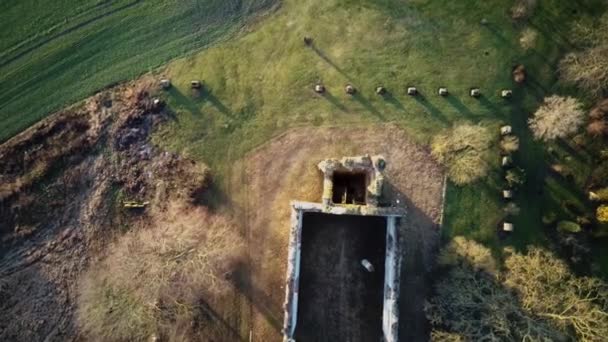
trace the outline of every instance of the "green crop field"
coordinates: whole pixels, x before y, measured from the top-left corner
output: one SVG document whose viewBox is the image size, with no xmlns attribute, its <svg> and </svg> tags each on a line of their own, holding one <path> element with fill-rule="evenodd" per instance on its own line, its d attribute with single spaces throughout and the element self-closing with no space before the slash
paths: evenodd
<svg viewBox="0 0 608 342">
<path fill-rule="evenodd" d="M 202 48 L 241 28 L 247 18 L 270 8 L 274 0 L 210 0 L 206 1 L 184 0 L 91 0 L 69 1 L 63 0 L 46 2 L 24 0 L 20 1 L 3 1 L 0 6 L 0 141 L 5 140 L 52 112 L 77 101 L 111 84 L 130 79 L 159 66 L 171 59 Z"/>
<path fill-rule="evenodd" d="M 500 194 L 503 176 L 498 167 L 498 146 L 495 169 L 486 180 L 466 187 L 448 186 L 444 236 L 467 235 L 494 247 L 510 245 L 522 248 L 530 244 L 547 245 L 548 238 L 541 222 L 542 203 L 558 203 L 566 198 L 582 196 L 573 184 L 558 182 L 547 172 L 548 160 L 545 147 L 533 140 L 527 125 L 527 119 L 544 97 L 553 94 L 571 94 L 574 90 L 565 88 L 557 82 L 556 66 L 560 57 L 572 48 L 568 40 L 571 24 L 575 17 L 591 17 L 600 13 L 601 1 L 586 1 L 579 4 L 557 0 L 541 0 L 531 19 L 525 24 L 515 24 L 508 14 L 513 2 L 508 0 L 487 1 L 426 1 L 286 0 L 277 14 L 261 23 L 253 32 L 170 64 L 166 72 L 176 85 L 167 95 L 170 106 L 176 111 L 176 120 L 156 136 L 156 142 L 206 161 L 221 175 L 229 174 L 234 161 L 255 146 L 290 127 L 302 125 L 340 125 L 385 122 L 396 122 L 421 143 L 428 143 L 431 137 L 443 128 L 462 121 L 480 122 L 495 128 L 504 123 L 512 124 L 521 141 L 521 149 L 514 157 L 516 163 L 527 171 L 528 182 L 515 201 L 523 209 L 514 221 L 517 228 L 512 236 L 501 242 L 497 236 L 497 227 L 503 215 Z M 529 80 L 525 86 L 516 85 L 511 78 L 511 68 L 520 62 L 528 68 Z M 520 35 L 527 29 L 535 30 L 537 38 L 533 48 L 526 50 L 519 45 Z M 193 97 L 188 86 L 191 79 L 204 79 L 207 91 L 200 97 Z M 322 98 L 310 91 L 318 80 L 327 86 L 328 94 Z M 405 92 L 407 85 L 415 85 L 422 92 L 420 97 L 409 97 Z M 504 87 L 514 89 L 514 97 L 508 101 L 500 98 L 499 93 Z M 351 82 L 360 92 L 352 97 L 344 94 L 343 86 Z M 467 96 L 470 87 L 480 87 L 483 95 L 479 100 Z M 385 97 L 377 96 L 373 90 L 383 84 L 391 93 Z M 435 95 L 439 86 L 447 86 L 451 95 L 445 98 Z M 579 164 L 582 177 L 590 172 L 588 161 Z M 303 36 L 312 36 L 315 47 L 305 47 Z M 560 144 L 554 144 L 555 149 L 568 153 Z M 602 262 L 605 273 L 608 263 Z"/>
</svg>

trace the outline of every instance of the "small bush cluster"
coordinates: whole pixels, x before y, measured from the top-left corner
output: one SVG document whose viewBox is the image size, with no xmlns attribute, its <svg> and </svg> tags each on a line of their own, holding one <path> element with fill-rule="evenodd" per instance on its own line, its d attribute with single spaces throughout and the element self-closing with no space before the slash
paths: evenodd
<svg viewBox="0 0 608 342">
<path fill-rule="evenodd" d="M 576 132 L 584 121 L 584 112 L 582 109 L 582 105 L 577 99 L 570 97 L 563 97 L 555 95 L 545 98 L 542 106 L 535 112 L 533 117 L 529 121 L 529 125 L 535 138 L 539 140 L 548 141 L 566 137 Z"/>
<path fill-rule="evenodd" d="M 581 51 L 567 54 L 560 62 L 559 66 L 560 78 L 563 82 L 573 84 L 595 96 L 599 96 L 605 93 L 608 89 L 608 14 L 605 14 L 596 21 L 588 22 L 579 22 L 574 25 L 572 34 L 573 38 L 572 41 L 577 42 L 581 46 L 585 48 Z"/>
<path fill-rule="evenodd" d="M 467 184 L 475 181 L 486 175 L 489 169 L 490 149 L 493 139 L 493 135 L 488 128 L 480 125 L 462 124 L 453 127 L 434 137 L 432 141 L 432 155 L 442 164 L 447 168 L 449 178 L 455 183 L 461 185 Z"/>
</svg>

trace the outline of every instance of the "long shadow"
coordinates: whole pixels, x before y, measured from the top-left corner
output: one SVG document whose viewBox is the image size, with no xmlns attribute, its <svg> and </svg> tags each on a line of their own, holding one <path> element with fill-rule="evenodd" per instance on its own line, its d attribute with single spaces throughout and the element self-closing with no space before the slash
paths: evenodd
<svg viewBox="0 0 608 342">
<path fill-rule="evenodd" d="M 406 112 L 405 106 L 395 97 L 394 96 L 391 92 L 387 92 L 387 93 L 383 95 L 384 100 L 388 103 L 395 107 L 398 111 L 405 112 Z"/>
<path fill-rule="evenodd" d="M 385 119 L 384 115 L 373 106 L 369 100 L 368 100 L 358 92 L 354 94 L 353 93 L 352 98 L 358 102 L 367 110 L 378 117 L 383 120 Z"/>
<path fill-rule="evenodd" d="M 325 93 L 321 95 L 322 97 L 323 98 L 329 102 L 341 111 L 344 112 L 348 111 L 347 110 L 347 109 L 339 100 L 339 99 L 334 96 L 328 91 L 325 92 Z"/>
<path fill-rule="evenodd" d="M 498 117 L 504 119 L 507 117 L 497 105 L 490 101 L 488 97 L 482 94 L 478 99 L 481 105 L 487 109 L 491 112 L 493 116 Z"/>
<path fill-rule="evenodd" d="M 49 37 L 26 49 L 20 52 L 14 56 L 4 61 L 0 62 L 0 67 L 3 67 L 21 58 L 27 54 L 64 36 L 77 30 L 87 26 L 97 21 L 109 16 L 125 10 L 135 6 L 141 2 L 141 0 L 134 0 L 134 1 L 119 7 L 96 16 L 81 23 L 75 25 L 69 28 Z"/>
<path fill-rule="evenodd" d="M 203 116 L 202 112 L 197 104 L 192 98 L 185 95 L 176 87 L 172 87 L 169 91 L 169 95 L 176 101 L 176 105 L 181 106 L 191 112 L 191 113 L 200 117 Z"/>
<path fill-rule="evenodd" d="M 310 48 L 322 59 L 327 63 L 330 65 L 337 71 L 344 76 L 347 80 L 352 82 L 352 80 L 350 76 L 340 67 L 323 51 L 315 45 L 313 44 Z"/>
<path fill-rule="evenodd" d="M 417 94 L 417 95 L 413 97 L 417 103 L 423 107 L 424 107 L 425 111 L 430 114 L 435 118 L 439 120 L 445 124 L 449 124 L 450 122 L 443 114 L 439 109 L 429 102 L 427 98 L 423 95 L 421 94 Z"/>
<path fill-rule="evenodd" d="M 386 181 L 383 190 L 383 205 L 391 205 L 406 206 L 408 215 L 399 222 L 399 229 L 402 258 L 400 280 L 399 309 L 399 341 L 429 341 L 431 328 L 424 311 L 425 302 L 430 299 L 433 280 L 431 272 L 435 262 L 435 257 L 439 241 L 439 226 L 410 200 L 405 194 L 389 181 Z M 400 204 L 395 204 L 398 199 Z"/>
<path fill-rule="evenodd" d="M 206 100 L 210 102 L 215 108 L 225 115 L 230 116 L 228 117 L 234 118 L 234 113 L 220 101 L 217 97 L 212 94 L 211 90 L 207 89 L 202 91 L 201 98 L 202 100 Z"/>
<path fill-rule="evenodd" d="M 454 96 L 448 95 L 446 98 L 447 102 L 451 104 L 459 113 L 472 119 L 476 117 L 472 111 L 461 102 L 458 98 Z"/>
<path fill-rule="evenodd" d="M 219 314 L 205 301 L 201 299 L 199 302 L 199 306 L 202 312 L 211 322 L 219 325 L 221 332 L 222 338 L 226 338 L 226 340 L 233 341 L 239 341 L 244 342 L 248 340 L 241 336 L 238 330 L 234 327 L 225 319 Z"/>
<path fill-rule="evenodd" d="M 235 287 L 258 309 L 276 331 L 281 331 L 282 327 L 282 312 L 273 305 L 269 296 L 262 290 L 256 287 L 251 278 L 251 267 L 243 262 L 241 262 L 236 265 L 235 270 L 236 270 L 230 280 Z"/>
</svg>

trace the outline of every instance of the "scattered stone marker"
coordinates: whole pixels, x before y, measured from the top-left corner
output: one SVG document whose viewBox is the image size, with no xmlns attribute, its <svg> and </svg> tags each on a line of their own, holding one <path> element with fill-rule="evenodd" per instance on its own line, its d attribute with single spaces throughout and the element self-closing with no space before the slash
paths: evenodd
<svg viewBox="0 0 608 342">
<path fill-rule="evenodd" d="M 378 86 L 376 89 L 376 94 L 379 95 L 385 95 L 387 92 L 386 88 L 382 86 Z"/>
<path fill-rule="evenodd" d="M 165 90 L 169 89 L 171 86 L 171 81 L 168 79 L 161 79 L 160 84 L 161 88 Z"/>
<path fill-rule="evenodd" d="M 505 199 L 512 199 L 514 195 L 512 190 L 508 189 L 506 189 L 502 191 L 503 197 Z"/>
<path fill-rule="evenodd" d="M 345 92 L 350 95 L 352 95 L 356 93 L 356 90 L 352 85 L 348 84 L 345 87 Z"/>
<path fill-rule="evenodd" d="M 508 89 L 505 89 L 501 91 L 501 97 L 505 99 L 508 99 L 512 97 L 512 90 Z"/>
<path fill-rule="evenodd" d="M 506 232 L 512 232 L 514 229 L 514 225 L 512 223 L 508 222 L 504 222 L 503 225 L 503 230 Z"/>
<path fill-rule="evenodd" d="M 483 25 L 486 25 L 490 22 L 485 18 L 482 18 L 480 22 L 482 26 Z"/>
<path fill-rule="evenodd" d="M 318 85 L 315 85 L 314 90 L 316 93 L 321 94 L 325 93 L 325 89 L 324 85 L 320 84 L 316 84 Z"/>
<path fill-rule="evenodd" d="M 500 134 L 504 136 L 512 133 L 512 127 L 509 125 L 505 125 L 500 128 Z"/>
<path fill-rule="evenodd" d="M 481 95 L 480 89 L 478 88 L 471 88 L 470 92 L 470 96 L 476 98 L 480 97 Z"/>
<path fill-rule="evenodd" d="M 417 95 L 418 92 L 416 87 L 408 87 L 407 90 L 407 94 L 411 96 L 413 96 Z"/>
<path fill-rule="evenodd" d="M 512 164 L 512 160 L 510 156 L 503 156 L 501 162 L 502 167 L 507 167 L 511 165 Z"/>
<path fill-rule="evenodd" d="M 165 102 L 158 98 L 154 98 L 152 104 L 153 102 L 153 108 L 154 110 L 158 110 L 165 106 Z"/>
<path fill-rule="evenodd" d="M 440 87 L 438 90 L 438 94 L 441 96 L 447 96 L 449 94 L 447 88 L 444 87 Z"/>
<path fill-rule="evenodd" d="M 521 84 L 522 83 L 526 80 L 526 71 L 524 65 L 521 65 L 521 64 L 514 67 L 512 72 L 513 78 L 514 81 Z"/>
<path fill-rule="evenodd" d="M 191 88 L 194 89 L 199 89 L 203 86 L 202 85 L 201 81 L 196 80 L 192 80 L 191 83 Z"/>
<path fill-rule="evenodd" d="M 374 268 L 372 264 L 366 259 L 362 259 L 361 262 L 362 266 L 369 272 L 374 272 Z"/>
</svg>

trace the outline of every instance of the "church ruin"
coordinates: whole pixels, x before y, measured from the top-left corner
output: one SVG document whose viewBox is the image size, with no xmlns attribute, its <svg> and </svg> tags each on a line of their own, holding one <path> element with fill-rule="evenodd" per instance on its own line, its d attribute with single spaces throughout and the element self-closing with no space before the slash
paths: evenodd
<svg viewBox="0 0 608 342">
<path fill-rule="evenodd" d="M 292 201 L 291 206 L 292 210 L 285 299 L 283 332 L 285 342 L 325 339 L 330 340 L 383 340 L 389 342 L 398 342 L 398 307 L 401 257 L 398 228 L 399 220 L 406 215 L 404 208 L 380 205 L 385 175 L 386 160 L 381 156 L 366 156 L 322 160 L 317 166 L 323 174 L 323 190 L 321 203 Z"/>
</svg>

